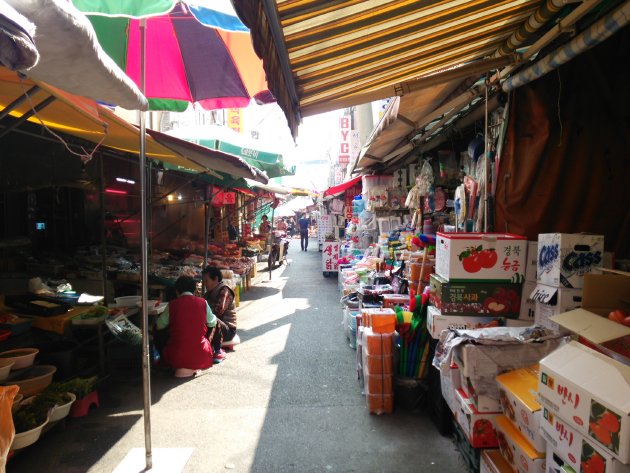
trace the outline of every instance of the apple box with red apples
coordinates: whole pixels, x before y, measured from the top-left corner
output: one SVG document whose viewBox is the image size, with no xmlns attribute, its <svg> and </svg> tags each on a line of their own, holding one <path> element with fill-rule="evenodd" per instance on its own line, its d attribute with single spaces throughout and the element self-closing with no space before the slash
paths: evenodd
<svg viewBox="0 0 630 473">
<path fill-rule="evenodd" d="M 439 275 L 433 274 L 430 277 L 430 292 L 429 299 L 431 303 L 439 309 L 443 315 L 464 315 L 469 316 L 482 315 L 517 318 L 520 312 L 522 284 L 480 281 L 460 282 L 449 281 Z"/>
<path fill-rule="evenodd" d="M 553 453 L 561 459 L 563 463 L 570 465 L 576 473 L 588 473 L 592 472 L 605 473 L 630 473 L 630 464 L 623 464 L 608 452 L 591 439 L 583 436 L 562 419 L 543 405 L 541 420 L 541 431 Z"/>
<path fill-rule="evenodd" d="M 540 361 L 540 371 L 538 387 L 541 403 L 552 413 L 563 420 L 582 435 L 597 443 L 623 463 L 630 463 L 630 367 L 577 342 L 570 342 L 547 356 Z"/>
<path fill-rule="evenodd" d="M 436 236 L 436 273 L 450 282 L 473 281 L 482 280 L 500 282 L 522 283 L 525 279 L 527 256 L 527 237 L 512 234 L 492 233 L 448 233 L 438 232 Z"/>
<path fill-rule="evenodd" d="M 465 434 L 471 446 L 475 448 L 496 448 L 498 445 L 495 422 L 500 413 L 482 413 L 477 410 L 472 399 L 469 398 L 463 390 L 457 389 L 455 393 L 457 408 L 455 414 L 455 418 Z"/>
</svg>

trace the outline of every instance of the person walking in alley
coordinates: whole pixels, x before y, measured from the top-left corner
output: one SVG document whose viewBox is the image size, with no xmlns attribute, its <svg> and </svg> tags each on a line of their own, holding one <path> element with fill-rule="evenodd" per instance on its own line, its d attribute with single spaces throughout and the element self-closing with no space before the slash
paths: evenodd
<svg viewBox="0 0 630 473">
<path fill-rule="evenodd" d="M 157 318 L 156 327 L 159 331 L 168 329 L 168 339 L 162 353 L 164 361 L 175 370 L 175 377 L 189 377 L 213 366 L 213 351 L 209 340 L 217 323 L 217 319 L 206 301 L 202 298 L 193 295 L 197 285 L 191 276 L 180 276 L 175 283 L 177 298 L 169 303 L 167 309 Z"/>
<path fill-rule="evenodd" d="M 235 293 L 223 280 L 221 270 L 215 267 L 208 266 L 202 272 L 203 283 L 207 291 L 205 295 L 206 300 L 217 318 L 217 328 L 212 340 L 212 347 L 215 354 L 214 357 L 215 362 L 221 362 L 225 357 L 225 351 L 220 347 L 223 345 L 233 345 L 240 342 L 236 333 L 237 325 L 235 298 Z"/>
<path fill-rule="evenodd" d="M 310 220 L 308 214 L 304 214 L 298 221 L 298 224 L 300 231 L 301 247 L 302 251 L 307 251 L 309 238 L 309 232 Z"/>
</svg>

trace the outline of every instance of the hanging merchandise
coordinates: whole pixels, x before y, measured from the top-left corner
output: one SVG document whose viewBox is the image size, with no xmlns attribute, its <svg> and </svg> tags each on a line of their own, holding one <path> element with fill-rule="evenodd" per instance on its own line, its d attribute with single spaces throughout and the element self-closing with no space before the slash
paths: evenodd
<svg viewBox="0 0 630 473">
<path fill-rule="evenodd" d="M 430 159 L 426 159 L 423 164 L 420 173 L 416 178 L 416 183 L 419 188 L 420 195 L 427 196 L 434 184 L 434 175 L 432 166 L 430 162 Z"/>
<path fill-rule="evenodd" d="M 375 175 L 373 176 L 363 176 L 362 183 L 363 194 L 366 201 L 366 209 L 371 211 L 377 208 L 389 207 L 389 196 L 388 191 L 393 185 L 393 175 Z"/>
<path fill-rule="evenodd" d="M 464 183 L 456 188 L 454 200 L 455 204 L 456 224 L 456 228 L 458 231 L 460 226 L 463 226 L 463 222 L 465 221 L 467 212 L 466 189 Z"/>
<path fill-rule="evenodd" d="M 341 214 L 343 211 L 344 205 L 344 201 L 340 199 L 333 199 L 331 205 L 331 212 L 334 213 Z"/>
</svg>

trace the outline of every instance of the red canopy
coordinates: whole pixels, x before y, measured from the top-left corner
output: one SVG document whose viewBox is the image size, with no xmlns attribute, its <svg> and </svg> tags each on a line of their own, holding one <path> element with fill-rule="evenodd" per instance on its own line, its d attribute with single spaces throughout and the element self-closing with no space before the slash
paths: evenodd
<svg viewBox="0 0 630 473">
<path fill-rule="evenodd" d="M 335 186 L 328 188 L 324 193 L 324 197 L 333 196 L 339 195 L 352 187 L 358 183 L 360 183 L 362 178 L 361 176 L 356 177 L 350 180 Z"/>
</svg>

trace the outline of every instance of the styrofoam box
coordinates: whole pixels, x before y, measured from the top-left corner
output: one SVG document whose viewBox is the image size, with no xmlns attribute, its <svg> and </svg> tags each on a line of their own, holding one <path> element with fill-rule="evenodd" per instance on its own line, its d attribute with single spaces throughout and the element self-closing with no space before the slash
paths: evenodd
<svg viewBox="0 0 630 473">
<path fill-rule="evenodd" d="M 530 295 L 530 299 L 535 301 L 535 323 L 556 332 L 560 332 L 560 328 L 557 324 L 549 320 L 550 317 L 581 307 L 582 299 L 582 289 L 560 288 L 542 284 L 538 284 Z"/>
<path fill-rule="evenodd" d="M 551 286 L 574 288 L 582 288 L 584 275 L 603 268 L 604 239 L 603 235 L 550 233 L 548 234 L 539 234 L 538 243 L 537 282 Z"/>
<path fill-rule="evenodd" d="M 540 371 L 538 388 L 541 402 L 551 412 L 591 441 L 595 441 L 623 463 L 630 463 L 630 367 L 597 352 L 577 342 L 570 342 L 547 356 L 540 361 Z M 602 443 L 602 433 L 598 432 L 600 423 L 605 415 L 611 422 L 606 425 L 614 424 L 616 431 L 612 431 L 609 445 Z"/>
<path fill-rule="evenodd" d="M 442 331 L 450 329 L 470 329 L 479 328 L 491 323 L 496 322 L 500 325 L 504 324 L 505 319 L 498 317 L 468 316 L 442 315 L 439 309 L 433 306 L 429 306 L 427 313 L 427 330 L 433 339 L 439 339 Z"/>
<path fill-rule="evenodd" d="M 534 300 L 530 298 L 536 287 L 536 281 L 526 281 L 523 285 L 521 297 L 521 303 L 519 315 L 518 320 L 524 320 L 531 321 L 533 324 L 535 317 L 535 309 L 536 305 Z"/>
<path fill-rule="evenodd" d="M 438 232 L 436 236 L 436 273 L 448 280 L 455 282 L 460 281 L 483 280 L 520 283 L 525 280 L 525 273 L 527 245 L 525 237 L 511 234 L 489 233 L 446 233 Z M 492 266 L 483 267 L 482 262 Z"/>
</svg>

